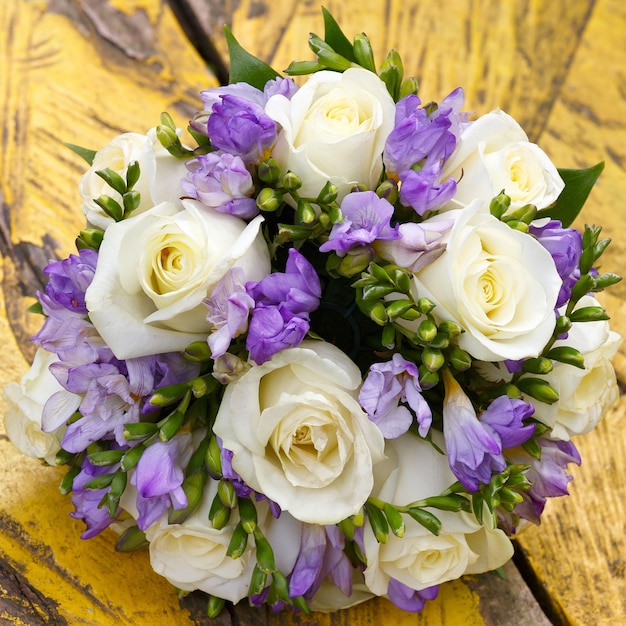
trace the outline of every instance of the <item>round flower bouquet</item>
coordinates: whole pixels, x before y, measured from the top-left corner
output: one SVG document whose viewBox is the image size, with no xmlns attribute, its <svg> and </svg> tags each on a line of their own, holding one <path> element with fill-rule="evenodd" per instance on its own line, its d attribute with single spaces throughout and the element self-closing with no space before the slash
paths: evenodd
<svg viewBox="0 0 626 626">
<path fill-rule="evenodd" d="M 199 590 L 207 593 L 209 615 L 217 615 L 226 601 L 300 610 L 335 610 L 381 595 L 407 611 L 419 611 L 445 581 L 501 567 L 514 553 L 509 537 L 527 523 L 538 523 L 547 498 L 567 494 L 569 462 L 581 462 L 571 437 L 592 430 L 619 394 L 611 360 L 620 340 L 593 294 L 621 279 L 595 268 L 608 242 L 593 225 L 580 232 L 570 227 L 603 167 L 559 171 L 510 116 L 500 109 L 473 119 L 464 111 L 460 87 L 437 103 L 421 98 L 414 78 L 405 78 L 399 53 L 392 50 L 377 68 L 366 35 L 348 39 L 330 14 L 324 11 L 325 37 L 309 36 L 315 60 L 292 63 L 283 76 L 245 51 L 227 30 L 231 59 L 231 85 L 202 92 L 203 109 L 192 118 L 185 136 L 167 113 L 148 134 L 125 133 L 97 152 L 71 145 L 91 165 L 79 183 L 87 225 L 77 236 L 77 253 L 44 268 L 49 280 L 35 307 L 46 319 L 33 340 L 38 349 L 30 372 L 5 388 L 7 434 L 21 451 L 67 469 L 62 482 L 89 539 L 111 525 L 119 532 L 118 550 L 148 548 L 152 567 L 184 593 Z"/>
</svg>

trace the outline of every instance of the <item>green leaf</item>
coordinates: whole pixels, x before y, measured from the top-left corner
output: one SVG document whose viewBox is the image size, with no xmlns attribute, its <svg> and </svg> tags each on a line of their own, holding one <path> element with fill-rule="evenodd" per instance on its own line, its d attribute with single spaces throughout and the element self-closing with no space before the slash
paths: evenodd
<svg viewBox="0 0 626 626">
<path fill-rule="evenodd" d="M 591 190 L 604 168 L 604 161 L 585 169 L 559 169 L 559 174 L 565 183 L 565 187 L 552 207 L 537 212 L 536 218 L 548 217 L 561 221 L 563 227 L 570 226 L 581 210 Z"/>
<path fill-rule="evenodd" d="M 63 146 L 64 145 L 82 158 L 91 166 L 96 155 L 97 151 L 92 150 L 70 143 L 64 142 Z"/>
<path fill-rule="evenodd" d="M 224 28 L 229 50 L 230 62 L 230 67 L 229 84 L 244 82 L 262 90 L 267 82 L 279 76 L 278 72 L 262 61 L 245 50 L 238 42 L 228 27 L 227 25 Z"/>
<path fill-rule="evenodd" d="M 336 52 L 350 61 L 356 62 L 352 44 L 346 36 L 330 12 L 322 6 L 322 11 L 324 19 L 324 24 L 325 30 L 324 39 L 333 49 Z"/>
</svg>

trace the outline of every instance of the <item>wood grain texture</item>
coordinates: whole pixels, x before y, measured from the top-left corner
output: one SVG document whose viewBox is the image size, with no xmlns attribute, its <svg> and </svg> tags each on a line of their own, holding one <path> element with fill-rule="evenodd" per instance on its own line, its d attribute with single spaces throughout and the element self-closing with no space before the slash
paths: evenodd
<svg viewBox="0 0 626 626">
<path fill-rule="evenodd" d="M 27 340 L 41 321 L 24 312 L 42 278 L 41 269 L 47 258 L 72 252 L 75 233 L 83 225 L 75 186 L 85 165 L 61 145 L 61 140 L 96 148 L 121 131 L 143 131 L 156 123 L 160 110 L 168 109 L 181 124 L 198 105 L 198 91 L 214 84 L 163 0 L 1 0 L 0 11 L 0 119 L 3 149 L 0 155 L 0 285 L 1 384 L 20 378 L 33 351 Z M 605 256 L 604 269 L 624 273 L 626 170 L 626 48 L 626 16 L 620 0 L 532 0 L 502 3 L 496 0 L 417 2 L 332 0 L 325 4 L 350 34 L 364 29 L 373 40 L 378 61 L 392 45 L 401 51 L 407 71 L 419 76 L 423 99 L 440 99 L 459 84 L 465 86 L 468 108 L 481 114 L 499 105 L 516 117 L 559 166 L 582 167 L 606 158 L 608 165 L 579 222 L 600 222 L 614 242 Z M 207 622 L 200 593 L 179 602 L 170 586 L 150 570 L 146 554 L 120 555 L 113 552 L 114 536 L 110 531 L 85 543 L 78 539 L 82 525 L 68 517 L 72 505 L 56 491 L 60 474 L 18 454 L 0 433 L 0 624 L 199 624 Z M 541 528 L 530 528 L 519 540 L 531 581 L 555 623 L 577 626 L 626 623 L 625 543 L 626 407 L 623 399 L 597 430 L 577 441 L 585 464 L 573 470 L 572 496 L 550 502 Z M 332 615 L 274 615 L 240 606 L 224 614 L 213 624 L 356 626 L 383 624 L 434 626 L 522 626 L 548 623 L 511 564 L 505 581 L 491 574 L 443 585 L 440 597 L 417 616 L 402 613 L 381 599 Z M 228 22 L 243 45 L 279 69 L 295 58 L 312 58 L 305 43 L 308 31 L 323 32 L 319 4 L 312 2 L 170 0 L 198 18 L 219 53 L 225 54 L 222 25 Z M 626 336 L 626 288 L 622 284 L 604 297 L 616 329 Z M 614 360 L 621 383 L 626 384 L 626 353 L 622 350 Z"/>
</svg>

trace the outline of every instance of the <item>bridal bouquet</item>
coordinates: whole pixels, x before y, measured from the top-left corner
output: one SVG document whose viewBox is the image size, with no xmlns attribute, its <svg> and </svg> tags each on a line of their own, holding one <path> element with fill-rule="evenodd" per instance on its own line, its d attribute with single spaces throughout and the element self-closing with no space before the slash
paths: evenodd
<svg viewBox="0 0 626 626">
<path fill-rule="evenodd" d="M 209 615 L 217 615 L 226 601 L 300 610 L 335 610 L 381 595 L 405 610 L 419 611 L 445 581 L 502 567 L 514 552 L 509 536 L 527 522 L 538 523 L 547 499 L 568 493 L 568 464 L 581 462 L 571 437 L 591 431 L 619 394 L 611 359 L 620 341 L 594 294 L 621 279 L 596 267 L 608 242 L 594 225 L 578 231 L 570 227 L 603 167 L 559 171 L 510 116 L 499 109 L 471 120 L 460 87 L 437 103 L 421 99 L 414 78 L 405 78 L 399 53 L 392 50 L 377 68 L 366 35 L 348 40 L 332 16 L 324 11 L 325 37 L 309 36 L 315 60 L 292 63 L 283 76 L 245 51 L 227 30 L 231 56 L 231 84 L 201 92 L 203 105 L 184 135 L 166 113 L 148 134 L 123 133 L 97 152 L 70 146 L 91 164 L 79 183 L 87 225 L 76 240 L 78 252 L 45 267 L 49 282 L 33 308 L 46 316 L 33 340 L 38 349 L 30 372 L 5 388 L 7 433 L 21 451 L 68 468 L 62 482 L 89 539 L 111 525 L 119 532 L 118 550 L 149 549 L 152 567 L 184 593 L 199 589 L 207 594 Z"/>
</svg>

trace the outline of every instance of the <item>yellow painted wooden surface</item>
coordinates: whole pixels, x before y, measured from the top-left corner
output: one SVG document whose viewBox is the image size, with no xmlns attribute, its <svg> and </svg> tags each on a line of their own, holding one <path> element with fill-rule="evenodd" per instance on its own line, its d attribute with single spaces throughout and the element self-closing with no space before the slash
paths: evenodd
<svg viewBox="0 0 626 626">
<path fill-rule="evenodd" d="M 164 0 L 1 0 L 0 15 L 0 123 L 3 129 L 0 162 L 2 289 L 0 293 L 0 384 L 18 379 L 27 368 L 31 350 L 27 341 L 41 320 L 24 313 L 38 280 L 37 268 L 52 254 L 68 255 L 82 219 L 75 187 L 84 164 L 61 145 L 62 140 L 97 148 L 115 134 L 128 130 L 143 131 L 156 123 L 160 110 L 168 109 L 181 124 L 198 104 L 197 92 L 213 80 L 183 36 Z M 607 167 L 580 220 L 602 223 L 615 242 L 603 258 L 606 269 L 625 273 L 626 191 L 626 15 L 621 0 L 501 2 L 497 0 L 424 2 L 415 0 L 399 2 L 337 0 L 325 3 L 350 34 L 364 29 L 373 40 L 379 60 L 391 45 L 401 51 L 407 72 L 416 73 L 425 99 L 439 99 L 460 84 L 465 87 L 468 108 L 483 113 L 499 105 L 516 117 L 559 166 L 582 167 L 606 158 Z M 0 433 L 0 558 L 31 586 L 11 593 L 4 570 L 0 575 L 0 601 L 6 597 L 33 609 L 28 623 L 111 624 L 191 624 L 200 622 L 195 607 L 180 608 L 174 590 L 150 570 L 146 554 L 120 555 L 113 552 L 114 536 L 108 532 L 86 542 L 80 541 L 81 524 L 69 518 L 70 502 L 55 489 L 61 474 L 20 456 Z M 597 430 L 576 442 L 583 456 L 583 467 L 573 470 L 572 496 L 550 502 L 540 529 L 531 528 L 519 540 L 540 589 L 544 589 L 556 620 L 577 626 L 626 623 L 625 541 L 626 497 L 626 405 L 623 399 Z M 280 3 L 241 0 L 237 2 L 203 2 L 206 29 L 214 34 L 217 49 L 224 51 L 219 22 L 227 19 L 242 44 L 280 69 L 293 58 L 311 58 L 305 44 L 308 31 L 322 32 L 319 6 L 312 2 L 285 1 Z M 337 615 L 311 617 L 240 612 L 241 623 L 355 625 L 388 623 L 434 625 L 536 624 L 527 596 L 520 601 L 530 608 L 493 621 L 480 602 L 475 579 L 443 585 L 440 597 L 418 616 L 403 614 L 385 601 L 374 601 Z M 626 287 L 620 285 L 605 298 L 616 329 L 626 335 Z M 626 359 L 621 351 L 615 361 L 622 384 L 626 381 Z M 0 611 L 0 623 L 18 624 L 17 618 Z M 36 615 L 46 605 L 48 615 Z"/>
</svg>

